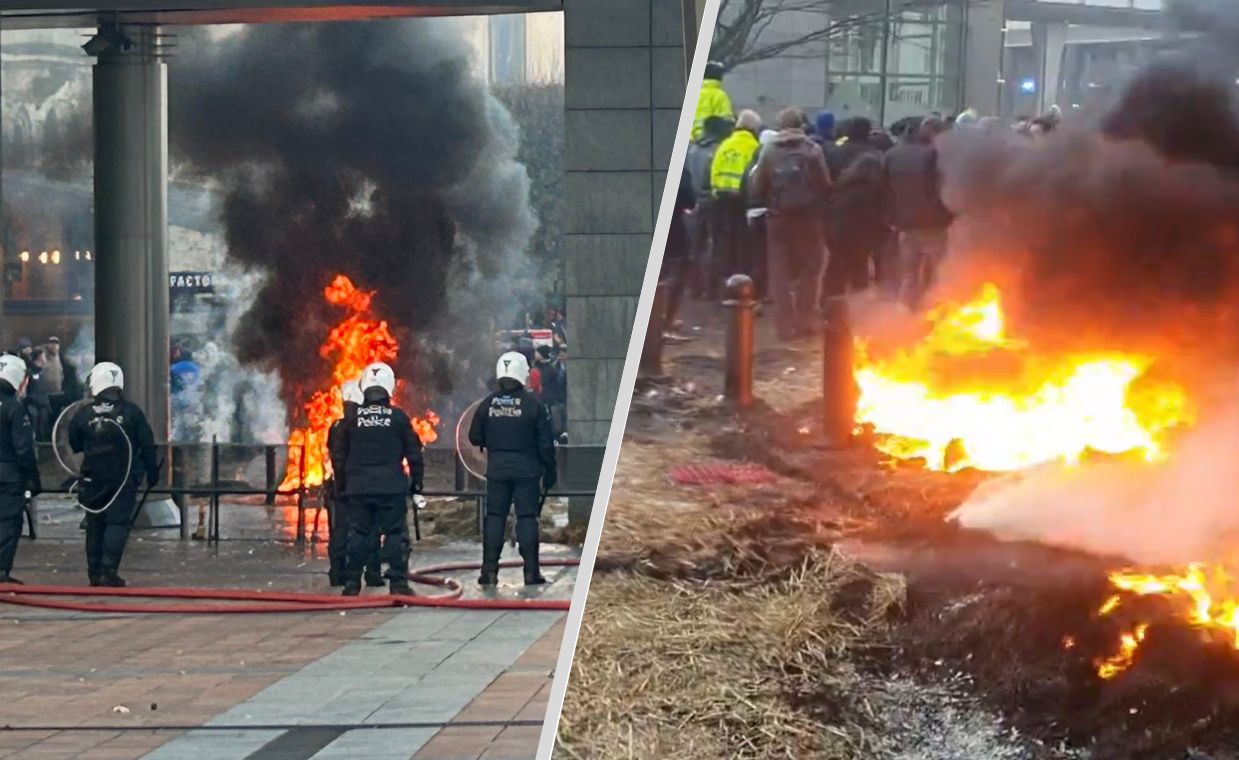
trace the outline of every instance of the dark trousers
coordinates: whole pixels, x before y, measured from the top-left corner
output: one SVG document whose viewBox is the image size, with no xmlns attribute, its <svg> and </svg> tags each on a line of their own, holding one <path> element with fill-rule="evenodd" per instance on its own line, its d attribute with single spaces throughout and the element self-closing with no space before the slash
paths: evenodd
<svg viewBox="0 0 1239 760">
<path fill-rule="evenodd" d="M 812 213 L 791 215 L 769 215 L 767 221 L 767 236 L 770 296 L 774 302 L 774 318 L 777 336 L 781 340 L 789 340 L 811 333 L 816 323 L 817 294 L 825 250 L 820 221 Z"/>
<path fill-rule="evenodd" d="M 690 235 L 691 251 L 689 266 L 689 283 L 691 287 L 690 294 L 698 298 L 709 298 L 710 276 L 712 272 L 712 238 L 711 229 L 715 205 L 712 199 L 701 199 L 691 215 L 691 222 L 688 226 Z"/>
<path fill-rule="evenodd" d="M 117 573 L 123 556 L 132 525 L 137 498 L 137 484 L 129 483 L 102 514 L 87 514 L 85 544 L 87 559 L 88 575 L 93 578 Z"/>
<path fill-rule="evenodd" d="M 748 218 L 747 252 L 749 275 L 753 278 L 756 296 L 761 300 L 767 298 L 769 292 L 766 229 L 766 219 L 765 215 Z"/>
<path fill-rule="evenodd" d="M 349 537 L 349 513 L 347 496 L 337 495 L 329 500 L 327 505 L 329 521 L 328 557 L 332 572 L 343 574 L 347 561 L 347 552 Z M 380 539 L 378 531 L 372 529 L 370 536 L 370 547 L 364 567 L 366 571 L 376 574 L 381 573 L 381 560 L 379 555 Z"/>
<path fill-rule="evenodd" d="M 720 294 L 724 292 L 724 286 L 728 278 L 735 274 L 746 274 L 751 276 L 746 255 L 748 230 L 744 204 L 736 197 L 725 197 L 716 198 L 712 221 L 712 274 L 711 293 Z"/>
<path fill-rule="evenodd" d="M 520 553 L 527 569 L 536 568 L 539 548 L 539 538 L 538 511 L 541 494 L 540 477 L 509 479 L 487 478 L 487 503 L 483 535 L 483 570 L 497 570 L 504 540 L 507 517 L 514 504 L 516 517 L 516 536 Z"/>
<path fill-rule="evenodd" d="M 22 520 L 25 507 L 24 490 L 20 484 L 2 484 L 0 488 L 0 573 L 8 574 L 12 570 L 22 530 Z"/>
<path fill-rule="evenodd" d="M 376 530 L 381 537 L 380 559 L 388 564 L 387 577 L 394 581 L 407 580 L 408 560 L 411 551 L 407 528 L 407 500 L 404 493 L 388 495 L 353 495 L 348 497 L 350 525 L 345 578 L 349 582 L 360 582 L 362 571 L 368 560 L 372 561 L 374 549 L 373 535 Z"/>
<path fill-rule="evenodd" d="M 664 325 L 667 330 L 674 330 L 675 325 L 685 292 L 688 288 L 691 274 L 691 263 L 686 257 L 678 255 L 670 258 L 664 258 L 660 281 L 668 283 L 668 290 Z"/>
<path fill-rule="evenodd" d="M 828 238 L 829 258 L 822 277 L 821 298 L 826 299 L 845 295 L 849 292 L 863 291 L 870 286 L 870 263 L 877 245 L 872 239 L 867 239 L 863 236 L 836 235 Z"/>
</svg>

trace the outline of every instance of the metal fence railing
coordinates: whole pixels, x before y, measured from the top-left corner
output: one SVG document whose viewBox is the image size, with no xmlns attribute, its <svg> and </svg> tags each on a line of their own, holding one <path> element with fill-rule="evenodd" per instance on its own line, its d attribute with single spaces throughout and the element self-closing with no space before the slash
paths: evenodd
<svg viewBox="0 0 1239 760">
<path fill-rule="evenodd" d="M 189 498 L 207 498 L 206 541 L 213 544 L 221 540 L 221 497 L 263 496 L 263 505 L 272 506 L 280 496 L 292 499 L 297 512 L 295 543 L 306 543 L 306 512 L 319 506 L 320 487 L 305 485 L 305 470 L 299 470 L 298 487 L 281 488 L 292 455 L 297 467 L 305 460 L 288 445 L 268 445 L 177 443 L 160 443 L 158 457 L 165 462 L 161 486 L 151 489 L 149 497 L 170 497 L 177 505 L 180 515 L 180 540 L 190 540 Z M 484 482 L 470 474 L 463 466 L 453 448 L 431 446 L 425 450 L 427 469 L 425 496 L 475 500 L 480 533 L 486 498 Z M 56 461 L 51 444 L 37 445 L 39 462 L 45 485 L 64 482 L 62 486 L 44 488 L 44 494 L 69 494 L 67 476 Z M 550 497 L 594 497 L 593 490 L 565 490 L 548 493 Z M 414 531 L 420 541 L 418 510 L 413 509 Z"/>
</svg>

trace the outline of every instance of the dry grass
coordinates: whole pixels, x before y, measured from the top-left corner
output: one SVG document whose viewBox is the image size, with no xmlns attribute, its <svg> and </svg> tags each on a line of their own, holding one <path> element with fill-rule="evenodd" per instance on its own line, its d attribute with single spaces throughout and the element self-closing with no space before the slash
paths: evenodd
<svg viewBox="0 0 1239 760">
<path fill-rule="evenodd" d="M 875 573 L 833 551 L 833 525 L 789 508 L 779 488 L 672 490 L 664 481 L 669 459 L 691 458 L 701 451 L 691 440 L 671 454 L 663 447 L 626 443 L 603 538 L 598 568 L 590 593 L 563 714 L 559 758 L 858 758 L 871 756 L 873 716 L 853 664 L 857 655 L 882 644 L 889 620 L 905 601 L 902 579 Z"/>
</svg>

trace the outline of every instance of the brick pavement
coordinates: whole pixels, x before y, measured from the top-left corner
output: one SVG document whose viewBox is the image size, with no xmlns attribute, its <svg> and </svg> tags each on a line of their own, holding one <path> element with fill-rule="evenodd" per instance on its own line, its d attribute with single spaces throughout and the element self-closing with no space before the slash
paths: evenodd
<svg viewBox="0 0 1239 760">
<path fill-rule="evenodd" d="M 0 731 L 0 757 L 134 759 L 178 736 L 178 731 L 132 731 L 146 726 L 199 725 L 386 621 L 396 612 L 364 612 L 345 615 L 299 614 L 234 617 L 91 617 L 54 614 L 27 614 L 0 620 L 0 722 L 5 728 L 50 727 L 65 729 L 118 728 L 123 730 Z M 123 705 L 129 713 L 113 711 Z"/>
<path fill-rule="evenodd" d="M 459 713 L 452 721 L 469 721 L 544 720 L 547 708 L 552 679 L 564 630 L 564 622 L 562 618 L 523 653 L 510 668 L 493 681 Z M 503 760 L 531 760 L 535 755 L 542 726 L 479 727 L 450 725 L 442 729 L 413 756 L 413 760 Z"/>
</svg>

